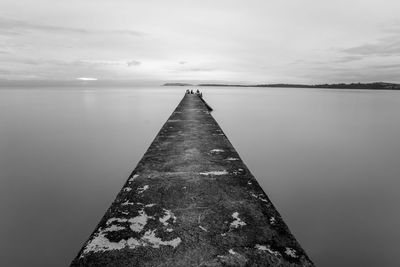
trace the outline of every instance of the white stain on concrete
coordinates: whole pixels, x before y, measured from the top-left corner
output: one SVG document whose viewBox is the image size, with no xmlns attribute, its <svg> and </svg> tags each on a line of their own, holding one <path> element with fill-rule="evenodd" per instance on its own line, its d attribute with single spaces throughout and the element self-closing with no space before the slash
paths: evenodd
<svg viewBox="0 0 400 267">
<path fill-rule="evenodd" d="M 105 235 L 110 232 L 114 232 L 122 230 L 125 230 L 125 227 L 116 225 L 111 225 L 103 229 L 100 228 L 97 234 L 95 234 L 94 238 L 88 242 L 81 256 L 81 257 L 85 254 L 89 252 L 95 252 L 111 250 L 116 250 L 123 249 L 126 245 L 126 240 L 121 240 L 118 242 L 113 242 L 109 241 L 107 237 Z M 116 218 L 110 218 L 106 223 L 106 225 L 108 225 L 115 221 L 120 222 L 124 222 L 125 220 L 124 219 Z"/>
<path fill-rule="evenodd" d="M 125 187 L 124 190 L 124 191 L 128 192 L 132 190 L 133 189 L 129 187 Z"/>
<path fill-rule="evenodd" d="M 257 249 L 263 251 L 267 251 L 267 246 L 263 245 L 256 244 L 255 247 Z"/>
<path fill-rule="evenodd" d="M 103 230 L 103 232 L 113 232 L 123 230 L 125 229 L 125 227 L 116 225 L 112 225 L 108 227 Z"/>
<path fill-rule="evenodd" d="M 225 170 L 221 170 L 223 171 L 214 171 L 204 172 L 200 172 L 200 175 L 207 175 L 205 176 L 212 175 L 226 175 L 229 173 Z"/>
<path fill-rule="evenodd" d="M 275 217 L 272 216 L 269 221 L 270 221 L 270 224 L 273 225 L 277 222 L 276 221 Z"/>
<path fill-rule="evenodd" d="M 241 174 L 243 171 L 243 169 L 239 168 L 238 170 L 234 170 L 232 173 L 235 175 Z"/>
<path fill-rule="evenodd" d="M 152 216 L 148 216 L 145 212 L 143 207 L 139 212 L 138 216 L 131 218 L 120 218 L 114 217 L 107 220 L 106 224 L 106 228 L 99 228 L 97 233 L 93 237 L 86 245 L 82 253 L 81 257 L 90 252 L 99 252 L 113 250 L 120 250 L 126 248 L 134 249 L 139 246 L 150 246 L 154 248 L 158 248 L 161 246 L 171 246 L 174 248 L 178 246 L 182 241 L 180 237 L 170 240 L 163 240 L 156 236 L 156 229 L 146 231 L 140 239 L 132 238 L 122 239 L 118 242 L 112 242 L 105 236 L 110 232 L 115 232 L 123 230 L 126 230 L 126 227 L 114 223 L 129 223 L 130 230 L 139 233 L 143 231 L 149 219 L 156 219 Z M 176 218 L 172 212 L 164 209 L 165 216 L 159 219 L 164 225 L 168 225 L 167 221 L 172 218 L 175 223 Z M 174 230 L 168 227 L 167 232 L 171 232 Z M 152 206 L 156 204 L 149 204 L 145 206 Z"/>
<path fill-rule="evenodd" d="M 238 158 L 230 157 L 225 160 L 232 161 L 236 161 L 240 159 Z"/>
<path fill-rule="evenodd" d="M 142 210 L 139 210 L 139 215 L 135 217 L 128 219 L 128 221 L 131 225 L 130 224 L 130 229 L 135 232 L 141 232 L 147 223 L 147 222 L 149 218 L 155 218 L 151 216 L 148 216 L 144 211 L 144 209 L 140 209 Z"/>
<path fill-rule="evenodd" d="M 232 215 L 232 217 L 235 219 L 233 220 L 235 221 L 231 222 L 230 227 L 236 228 L 241 227 L 246 225 L 246 223 L 242 220 L 239 218 L 239 214 L 238 212 L 234 212 Z"/>
<path fill-rule="evenodd" d="M 238 253 L 236 252 L 232 249 L 228 249 L 230 250 L 228 252 L 233 255 L 236 255 Z"/>
<path fill-rule="evenodd" d="M 172 218 L 174 224 L 176 221 L 176 216 L 169 210 L 163 209 L 163 210 L 165 214 L 164 216 L 159 218 L 159 221 L 165 226 L 169 226 L 167 225 L 170 223 L 166 222 Z"/>
<path fill-rule="evenodd" d="M 141 194 L 145 191 L 149 189 L 149 185 L 145 185 L 142 187 L 138 187 L 137 189 L 137 193 L 140 194 Z"/>
<path fill-rule="evenodd" d="M 202 226 L 199 226 L 200 229 L 206 232 L 208 232 L 208 230 Z"/>
<path fill-rule="evenodd" d="M 140 176 L 137 174 L 134 175 L 127 181 L 131 182 L 138 177 Z"/>
<path fill-rule="evenodd" d="M 221 153 L 225 151 L 222 149 L 213 149 L 209 152 L 214 153 Z"/>
<path fill-rule="evenodd" d="M 129 202 L 128 200 L 120 204 L 123 206 L 130 205 L 134 205 L 134 203 L 133 202 Z"/>
<path fill-rule="evenodd" d="M 285 254 L 291 257 L 295 258 L 299 257 L 296 255 L 296 250 L 292 249 L 293 248 L 286 247 L 285 250 Z"/>
<path fill-rule="evenodd" d="M 86 245 L 81 256 L 81 258 L 86 254 L 90 252 L 98 252 L 112 250 L 118 250 L 122 249 L 127 246 L 127 241 L 125 240 L 121 240 L 118 242 L 110 242 L 105 236 L 105 232 L 101 231 L 100 232 L 96 234 L 92 240 Z"/>
<path fill-rule="evenodd" d="M 138 211 L 139 215 L 135 217 L 129 218 L 110 218 L 106 223 L 106 225 L 109 225 L 115 222 L 124 223 L 130 223 L 130 229 L 135 232 L 141 232 L 147 223 L 148 219 L 154 219 L 154 217 L 150 216 L 149 216 L 145 213 L 143 207 L 142 209 Z"/>
<path fill-rule="evenodd" d="M 261 251 L 265 251 L 275 256 L 279 256 L 281 255 L 278 251 L 274 251 L 269 247 L 271 246 L 268 246 L 256 244 L 255 247 L 257 249 Z"/>
<path fill-rule="evenodd" d="M 262 196 L 264 195 L 262 194 L 257 195 L 253 193 L 251 193 L 251 196 L 258 199 L 263 202 L 267 203 L 268 205 L 270 204 L 268 200 Z"/>
<path fill-rule="evenodd" d="M 162 245 L 167 246 L 171 246 L 174 248 L 175 248 L 181 243 L 181 239 L 178 237 L 169 241 L 164 241 L 159 238 L 155 235 L 155 230 L 147 230 L 141 239 L 142 240 L 144 241 L 154 248 L 159 248 L 161 244 Z"/>
<path fill-rule="evenodd" d="M 88 242 L 84 249 L 82 253 L 81 258 L 86 254 L 90 252 L 100 252 L 114 250 L 120 250 L 126 248 L 133 249 L 140 246 L 147 247 L 145 246 L 150 246 L 154 248 L 158 248 L 161 246 L 171 246 L 175 248 L 180 244 L 182 240 L 178 237 L 174 239 L 168 241 L 164 241 L 160 238 L 155 235 L 155 230 L 149 230 L 145 232 L 143 236 L 139 239 L 131 238 L 126 239 L 122 239 L 118 242 L 112 242 L 105 236 L 107 232 L 110 232 L 111 230 L 104 229 L 99 231 L 94 237 L 93 239 Z"/>
</svg>

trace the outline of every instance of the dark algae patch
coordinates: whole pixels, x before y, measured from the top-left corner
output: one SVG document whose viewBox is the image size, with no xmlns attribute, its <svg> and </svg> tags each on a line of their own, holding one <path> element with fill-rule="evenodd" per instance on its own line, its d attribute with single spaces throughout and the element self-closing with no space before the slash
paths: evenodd
<svg viewBox="0 0 400 267">
<path fill-rule="evenodd" d="M 292 234 L 271 202 L 257 182 L 210 113 L 211 107 L 196 94 L 186 94 L 164 125 L 100 222 L 70 266 L 314 266 Z"/>
</svg>

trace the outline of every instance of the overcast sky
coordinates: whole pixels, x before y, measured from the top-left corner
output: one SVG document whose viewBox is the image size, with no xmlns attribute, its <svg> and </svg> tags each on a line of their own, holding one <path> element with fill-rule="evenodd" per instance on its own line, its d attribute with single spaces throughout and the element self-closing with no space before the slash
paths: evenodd
<svg viewBox="0 0 400 267">
<path fill-rule="evenodd" d="M 400 0 L 388 0 L 234 0 L 76 0 L 0 0 L 0 79 L 21 80 L 74 80 L 78 78 L 95 78 L 100 80 L 171 81 L 225 81 L 247 83 L 309 83 L 375 81 L 400 82 Z"/>
</svg>

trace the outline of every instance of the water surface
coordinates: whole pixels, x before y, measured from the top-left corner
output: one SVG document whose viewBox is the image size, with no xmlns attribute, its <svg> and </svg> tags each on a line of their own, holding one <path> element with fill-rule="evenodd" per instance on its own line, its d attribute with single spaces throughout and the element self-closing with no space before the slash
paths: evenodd
<svg viewBox="0 0 400 267">
<path fill-rule="evenodd" d="M 400 120 L 400 92 L 388 91 L 267 88 L 203 88 L 205 98 L 214 109 L 213 115 L 250 169 L 273 202 L 298 240 L 318 266 L 400 266 L 400 260 L 396 258 L 400 236 L 399 189 L 400 165 Z M 0 266 L 67 266 L 96 225 L 163 124 L 181 99 L 186 88 L 154 87 L 150 88 L 92 88 L 0 89 L 0 206 L 2 218 L 0 222 Z"/>
</svg>

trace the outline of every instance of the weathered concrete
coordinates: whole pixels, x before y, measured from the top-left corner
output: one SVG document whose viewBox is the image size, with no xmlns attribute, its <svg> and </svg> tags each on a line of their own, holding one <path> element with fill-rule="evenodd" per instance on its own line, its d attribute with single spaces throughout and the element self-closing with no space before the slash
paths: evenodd
<svg viewBox="0 0 400 267">
<path fill-rule="evenodd" d="M 180 103 L 163 127 L 90 237 L 72 263 L 72 266 L 314 266 L 293 236 L 270 201 L 209 112 L 204 102 L 196 95 L 187 94 Z"/>
</svg>

